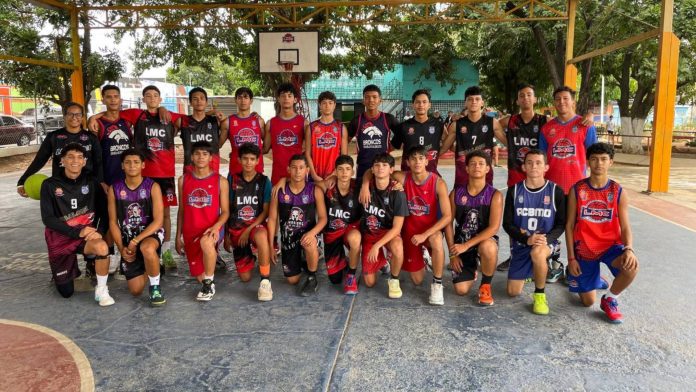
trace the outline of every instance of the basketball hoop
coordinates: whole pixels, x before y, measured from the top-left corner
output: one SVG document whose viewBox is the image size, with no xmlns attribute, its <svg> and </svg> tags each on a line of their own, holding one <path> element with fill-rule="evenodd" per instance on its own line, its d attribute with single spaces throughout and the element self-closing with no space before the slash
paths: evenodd
<svg viewBox="0 0 696 392">
<path fill-rule="evenodd" d="M 292 78 L 293 74 L 293 70 L 294 62 L 290 61 L 279 61 L 277 63 L 284 82 L 290 82 Z"/>
</svg>

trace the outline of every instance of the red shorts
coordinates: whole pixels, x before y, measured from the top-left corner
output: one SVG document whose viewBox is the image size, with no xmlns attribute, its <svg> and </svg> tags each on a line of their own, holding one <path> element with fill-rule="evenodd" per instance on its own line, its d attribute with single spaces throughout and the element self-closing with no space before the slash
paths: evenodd
<svg viewBox="0 0 696 392">
<path fill-rule="evenodd" d="M 200 235 L 196 236 L 183 233 L 184 243 L 184 250 L 189 266 L 191 276 L 198 276 L 204 273 L 203 252 L 200 243 Z M 219 240 L 216 246 L 220 244 Z M 222 236 L 220 236 L 221 240 Z"/>
<path fill-rule="evenodd" d="M 252 246 L 259 247 L 255 240 L 256 233 L 260 231 L 267 231 L 265 225 L 261 224 L 253 227 L 250 232 L 247 245 L 243 247 L 239 247 L 239 241 L 242 234 L 246 229 L 245 227 L 237 229 L 228 229 L 233 248 L 233 255 L 237 272 L 239 274 L 245 273 L 252 270 L 255 264 L 255 259 L 253 253 Z"/>
<path fill-rule="evenodd" d="M 347 225 L 345 229 L 328 233 L 324 233 L 324 257 L 326 262 L 327 272 L 329 275 L 333 275 L 342 271 L 346 268 L 347 262 L 344 246 L 348 247 L 349 245 L 347 241 L 348 234 L 353 230 L 359 230 L 359 222 Z"/>
<path fill-rule="evenodd" d="M 174 177 L 170 177 L 162 178 L 156 177 L 158 178 L 152 178 L 153 181 L 159 185 L 162 194 L 164 207 L 169 207 L 178 205 L 176 194 L 176 183 Z"/>
<path fill-rule="evenodd" d="M 423 248 L 431 249 L 428 239 L 423 244 L 416 246 L 411 241 L 411 237 L 416 234 L 421 234 L 419 233 L 410 233 L 402 230 L 403 237 L 404 261 L 403 260 L 402 270 L 408 272 L 416 272 L 425 268 L 425 262 L 423 256 Z"/>
<path fill-rule="evenodd" d="M 376 262 L 372 262 L 368 261 L 367 257 L 374 244 L 380 240 L 385 235 L 388 230 L 380 230 L 376 232 L 363 233 L 362 244 L 362 271 L 363 275 L 376 273 L 387 264 L 387 259 L 384 254 L 384 250 L 382 248 L 378 253 L 378 258 Z"/>
</svg>

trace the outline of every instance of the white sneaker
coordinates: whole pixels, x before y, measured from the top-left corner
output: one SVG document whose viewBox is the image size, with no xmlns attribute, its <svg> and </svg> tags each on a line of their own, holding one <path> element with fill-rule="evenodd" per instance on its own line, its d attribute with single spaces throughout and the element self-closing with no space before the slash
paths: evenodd
<svg viewBox="0 0 696 392">
<path fill-rule="evenodd" d="M 432 305 L 444 305 L 443 289 L 443 285 L 440 283 L 432 283 L 431 286 L 431 293 L 429 299 L 429 303 Z"/>
<path fill-rule="evenodd" d="M 199 301 L 211 301 L 215 293 L 215 285 L 212 280 L 208 279 L 204 279 L 202 283 L 201 289 L 197 295 L 196 299 Z"/>
<path fill-rule="evenodd" d="M 120 261 L 121 257 L 118 251 L 119 250 L 115 250 L 115 254 L 109 256 L 109 261 L 110 259 L 108 273 L 111 274 L 115 273 L 119 268 Z"/>
<path fill-rule="evenodd" d="M 115 302 L 113 298 L 109 294 L 108 286 L 103 286 L 95 288 L 95 301 L 99 302 L 99 305 L 103 307 L 113 305 Z"/>
<path fill-rule="evenodd" d="M 266 279 L 262 279 L 258 290 L 258 300 L 261 301 L 271 301 L 273 298 L 273 293 L 271 284 L 270 280 Z"/>
<path fill-rule="evenodd" d="M 402 291 L 400 287 L 400 283 L 398 279 L 395 279 L 391 278 L 389 279 L 388 280 L 388 297 L 392 299 L 397 299 L 402 297 Z"/>
</svg>

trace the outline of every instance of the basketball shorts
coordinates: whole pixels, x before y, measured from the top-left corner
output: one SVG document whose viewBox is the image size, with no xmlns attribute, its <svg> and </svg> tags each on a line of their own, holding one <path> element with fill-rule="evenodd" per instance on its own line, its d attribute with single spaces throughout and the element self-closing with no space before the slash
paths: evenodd
<svg viewBox="0 0 696 392">
<path fill-rule="evenodd" d="M 146 270 L 144 256 L 140 249 L 140 245 L 139 243 L 135 258 L 132 262 L 128 262 L 122 258 L 120 264 L 121 270 L 126 279 L 129 280 L 145 274 Z M 160 229 L 159 231 L 146 238 L 154 238 L 158 243 L 157 254 L 160 255 L 161 251 L 161 246 L 164 241 L 164 230 Z"/>
<path fill-rule="evenodd" d="M 511 250 L 511 256 L 510 267 L 508 273 L 508 280 L 524 280 L 533 277 L 533 266 L 530 253 L 531 255 L 532 246 L 526 246 L 524 247 Z M 552 253 L 556 245 L 557 244 L 550 244 L 549 247 Z"/>
<path fill-rule="evenodd" d="M 45 228 L 45 238 L 47 245 L 49 263 L 55 284 L 60 285 L 68 283 L 81 275 L 77 261 L 77 254 L 84 254 L 85 241 L 81 238 L 76 239 L 71 238 L 51 229 Z"/>
<path fill-rule="evenodd" d="M 611 245 L 597 260 L 583 260 L 578 258 L 581 273 L 578 277 L 568 273 L 567 278 L 567 282 L 569 286 L 569 291 L 576 293 L 583 293 L 595 290 L 603 286 L 601 279 L 600 269 L 601 263 L 604 263 L 609 269 L 615 278 L 621 271 L 610 264 L 618 257 L 622 255 L 623 251 L 623 245 Z"/>
<path fill-rule="evenodd" d="M 200 242 L 201 235 L 196 236 L 185 233 L 183 234 L 184 240 L 184 250 L 189 266 L 190 272 L 190 276 L 198 276 L 204 273 L 203 253 Z M 219 240 L 216 246 L 219 246 L 220 242 Z"/>
<path fill-rule="evenodd" d="M 429 241 L 427 239 L 422 245 L 414 245 L 411 241 L 412 236 L 420 233 L 410 233 L 406 231 L 402 232 L 404 238 L 403 242 L 404 252 L 404 261 L 402 266 L 402 270 L 408 272 L 416 272 L 425 268 L 425 263 L 423 255 L 423 248 L 431 250 Z"/>
<path fill-rule="evenodd" d="M 246 246 L 242 247 L 238 246 L 240 238 L 246 227 L 235 229 L 228 229 L 233 248 L 233 255 L 236 268 L 238 274 L 249 272 L 255 267 L 255 257 L 253 253 L 252 246 L 259 247 L 255 240 L 255 234 L 259 232 L 268 231 L 264 225 L 256 225 L 251 229 Z"/>
<path fill-rule="evenodd" d="M 342 272 L 347 267 L 347 256 L 345 251 L 345 247 L 349 247 L 347 240 L 348 234 L 353 230 L 359 230 L 357 222 L 353 224 L 349 224 L 343 231 L 339 232 L 324 233 L 324 257 L 326 262 L 327 274 L 332 275 Z"/>
<path fill-rule="evenodd" d="M 362 253 L 361 257 L 362 265 L 362 273 L 365 275 L 377 273 L 383 267 L 387 264 L 387 259 L 385 255 L 385 249 L 381 249 L 378 253 L 378 259 L 374 262 L 370 262 L 368 259 L 368 255 L 373 246 L 377 242 L 386 234 L 388 230 L 379 230 L 375 232 L 363 233 L 362 244 Z"/>
<path fill-rule="evenodd" d="M 165 178 L 152 178 L 153 181 L 159 185 L 162 193 L 164 207 L 169 207 L 178 205 L 176 194 L 176 183 L 174 177 L 167 177 Z"/>
</svg>

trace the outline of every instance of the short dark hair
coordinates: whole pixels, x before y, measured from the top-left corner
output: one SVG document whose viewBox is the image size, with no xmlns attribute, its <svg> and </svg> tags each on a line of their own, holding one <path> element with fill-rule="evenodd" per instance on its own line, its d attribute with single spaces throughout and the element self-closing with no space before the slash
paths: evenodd
<svg viewBox="0 0 696 392">
<path fill-rule="evenodd" d="M 128 156 L 137 156 L 139 157 L 141 161 L 145 161 L 145 154 L 139 149 L 133 148 L 129 148 L 121 153 L 120 158 L 122 164 Z"/>
<path fill-rule="evenodd" d="M 479 157 L 484 159 L 486 162 L 487 166 L 491 166 L 492 164 L 491 156 L 486 152 L 482 150 L 475 150 L 470 152 L 466 155 L 465 164 L 466 165 L 468 165 L 471 159 L 475 157 Z"/>
<path fill-rule="evenodd" d="M 111 84 L 106 84 L 108 85 L 104 85 L 101 89 L 101 92 L 102 96 L 104 95 L 106 91 L 112 90 L 116 90 L 120 95 L 120 89 L 118 86 Z"/>
<path fill-rule="evenodd" d="M 333 92 L 329 91 L 323 91 L 323 92 L 319 94 L 317 101 L 319 103 L 320 103 L 325 100 L 330 100 L 336 102 L 337 99 L 335 94 Z"/>
<path fill-rule="evenodd" d="M 276 97 L 278 97 L 282 94 L 287 92 L 292 93 L 294 97 L 298 97 L 298 94 L 296 90 L 294 85 L 290 83 L 281 83 L 278 87 L 276 93 Z"/>
<path fill-rule="evenodd" d="M 416 155 L 421 155 L 426 157 L 427 159 L 427 152 L 424 146 L 420 145 L 415 145 L 407 150 L 403 158 L 407 160 Z"/>
<path fill-rule="evenodd" d="M 192 157 L 194 153 L 199 150 L 205 151 L 212 155 L 213 153 L 214 155 L 214 150 L 213 146 L 210 142 L 204 141 L 199 141 L 192 144 L 191 153 L 190 153 Z"/>
<path fill-rule="evenodd" d="M 365 86 L 362 93 L 363 95 L 368 92 L 377 92 L 380 97 L 381 97 L 381 90 L 377 85 L 373 84 L 368 84 L 370 85 Z"/>
<path fill-rule="evenodd" d="M 238 156 L 240 159 L 244 155 L 253 155 L 257 157 L 258 159 L 261 155 L 261 150 L 258 145 L 251 143 L 243 143 L 238 149 Z"/>
<path fill-rule="evenodd" d="M 253 94 L 252 90 L 248 87 L 239 87 L 239 88 L 235 90 L 235 95 L 234 93 L 235 98 L 237 98 L 242 95 L 245 94 L 247 94 L 251 100 L 252 98 L 253 100 Z"/>
<path fill-rule="evenodd" d="M 84 116 L 84 106 L 79 103 L 72 101 L 68 101 L 63 104 L 63 114 L 64 116 L 67 115 L 68 111 L 69 108 L 74 107 L 78 107 L 81 111 Z"/>
<path fill-rule="evenodd" d="M 539 155 L 543 156 L 545 164 L 546 162 L 547 164 L 547 158 L 546 153 L 541 150 L 537 148 L 533 148 L 529 150 L 528 150 L 525 155 L 523 161 L 526 161 L 526 157 L 529 155 Z"/>
<path fill-rule="evenodd" d="M 517 93 L 519 94 L 520 91 L 526 88 L 528 88 L 535 92 L 535 88 L 532 84 L 526 83 L 522 83 L 517 86 Z"/>
<path fill-rule="evenodd" d="M 161 93 L 159 89 L 159 88 L 153 85 L 148 85 L 142 90 L 142 94 L 144 97 L 146 93 L 151 90 L 156 91 L 161 97 Z"/>
<path fill-rule="evenodd" d="M 610 159 L 614 159 L 615 151 L 613 146 L 607 143 L 601 142 L 597 142 L 588 147 L 586 151 L 586 159 L 589 160 L 592 155 L 600 155 L 605 154 L 609 155 Z"/>
<path fill-rule="evenodd" d="M 336 160 L 335 163 L 336 168 L 340 165 L 347 164 L 351 166 L 353 169 L 354 165 L 354 161 L 353 158 L 349 155 L 339 155 Z"/>
<path fill-rule="evenodd" d="M 194 88 L 190 90 L 188 95 L 189 97 L 189 102 L 191 101 L 194 93 L 201 93 L 204 95 L 206 102 L 208 98 L 206 90 L 201 87 L 194 87 Z"/>
<path fill-rule="evenodd" d="M 289 166 L 291 162 L 300 160 L 304 162 L 307 167 L 309 164 L 306 155 L 302 153 L 298 153 L 291 156 L 290 161 L 289 159 L 288 164 Z"/>
<path fill-rule="evenodd" d="M 431 95 L 428 89 L 417 89 L 412 95 L 412 103 L 414 102 L 417 96 L 421 95 L 425 95 L 428 97 L 428 101 L 431 101 Z"/>
<path fill-rule="evenodd" d="M 395 160 L 393 156 L 392 156 L 387 152 L 383 152 L 376 155 L 373 160 L 373 165 L 377 163 L 385 163 L 389 164 L 390 168 L 395 166 Z"/>
<path fill-rule="evenodd" d="M 66 156 L 68 152 L 72 151 L 76 151 L 82 153 L 84 157 L 86 154 L 86 150 L 84 146 L 80 144 L 75 142 L 70 142 L 72 143 L 69 143 L 63 147 L 60 154 L 60 158 L 62 158 Z"/>
<path fill-rule="evenodd" d="M 465 90 L 465 94 L 464 96 L 465 100 L 470 96 L 482 96 L 483 98 L 483 93 L 482 89 L 478 86 L 470 86 Z"/>
<path fill-rule="evenodd" d="M 556 95 L 559 93 L 564 92 L 568 92 L 573 100 L 575 97 L 576 91 L 571 88 L 567 86 L 561 86 L 556 88 L 553 92 L 552 96 L 555 100 Z"/>
</svg>

